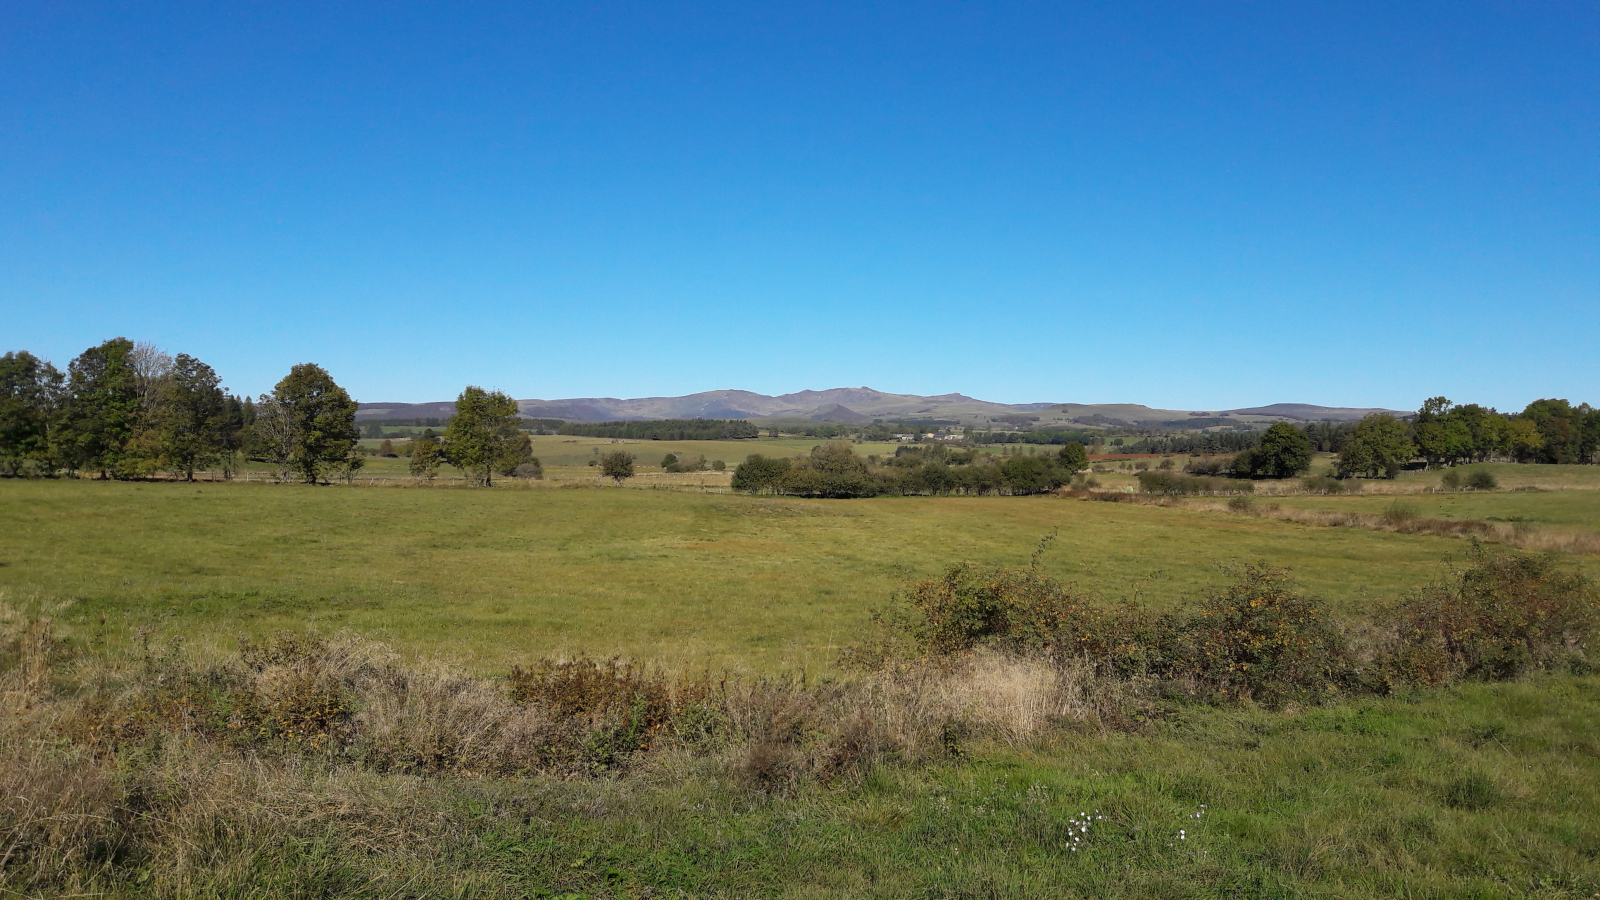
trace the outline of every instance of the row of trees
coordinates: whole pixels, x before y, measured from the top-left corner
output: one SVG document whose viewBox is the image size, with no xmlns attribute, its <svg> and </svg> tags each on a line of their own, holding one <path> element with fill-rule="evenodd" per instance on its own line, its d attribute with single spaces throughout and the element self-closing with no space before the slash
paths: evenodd
<svg viewBox="0 0 1600 900">
<path fill-rule="evenodd" d="M 735 469 L 731 485 L 736 491 L 769 492 L 796 496 L 841 498 L 886 495 L 994 494 L 1025 495 L 1048 493 L 1065 485 L 1089 463 L 1083 444 L 1066 444 L 1058 454 L 1000 457 L 939 446 L 924 448 L 903 447 L 892 459 L 860 458 L 847 443 L 827 443 L 814 448 L 809 455 L 795 460 L 752 455 Z"/>
<path fill-rule="evenodd" d="M 1586 403 L 1575 406 L 1565 399 L 1543 399 L 1532 402 L 1520 414 L 1504 414 L 1476 404 L 1456 405 L 1443 396 L 1427 400 L 1408 423 L 1386 414 L 1369 415 L 1356 425 L 1339 448 L 1338 472 L 1342 476 L 1393 477 L 1408 464 L 1421 457 L 1431 468 L 1498 459 L 1529 463 L 1571 464 L 1600 462 L 1600 412 Z"/>
<path fill-rule="evenodd" d="M 101 478 L 143 478 L 164 470 L 191 481 L 197 471 L 219 469 L 230 478 L 244 459 L 268 463 L 278 470 L 280 479 L 318 483 L 337 477 L 352 479 L 366 461 L 357 448 L 356 402 L 323 368 L 313 363 L 298 364 L 269 392 L 253 400 L 229 395 L 212 367 L 186 353 L 172 357 L 157 348 L 118 337 L 84 351 L 62 373 L 51 364 L 25 351 L 0 356 L 0 472 L 10 476 L 91 473 Z M 539 474 L 528 436 L 521 432 L 516 402 L 504 394 L 469 385 L 460 395 L 442 438 L 425 437 L 409 446 L 412 472 L 430 481 L 442 463 L 457 466 L 475 483 L 490 485 L 495 474 Z"/>
<path fill-rule="evenodd" d="M 277 464 L 284 474 L 315 481 L 340 468 L 348 473 L 360 468 L 361 458 L 352 452 L 358 435 L 354 423 L 355 401 L 315 364 L 297 365 L 272 391 L 255 401 L 226 394 L 215 369 L 187 353 L 170 356 L 156 347 L 119 337 L 83 351 L 63 374 L 50 363 L 24 351 L 0 356 L 0 471 L 13 476 L 91 473 L 101 478 L 141 478 L 164 470 L 190 481 L 198 470 L 219 468 L 230 478 L 245 455 Z"/>
</svg>

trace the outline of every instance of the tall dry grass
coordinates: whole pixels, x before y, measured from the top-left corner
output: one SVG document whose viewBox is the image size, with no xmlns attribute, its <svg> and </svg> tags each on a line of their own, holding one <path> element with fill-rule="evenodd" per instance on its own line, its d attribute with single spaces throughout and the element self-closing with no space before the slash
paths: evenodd
<svg viewBox="0 0 1600 900">
<path fill-rule="evenodd" d="M 93 894 L 138 872 L 151 894 L 205 896 L 224 885 L 261 884 L 264 851 L 296 852 L 336 831 L 341 847 L 367 847 L 393 865 L 396 853 L 426 870 L 428 846 L 455 826 L 441 811 L 436 779 L 543 774 L 562 778 L 660 767 L 672 759 L 759 792 L 785 793 L 806 782 L 858 777 L 885 759 L 916 761 L 955 754 L 976 741 L 1027 744 L 1061 722 L 1105 725 L 1093 678 L 1084 668 L 985 652 L 818 684 L 795 679 L 715 679 L 584 660 L 549 662 L 545 669 L 582 677 L 518 683 L 478 678 L 443 664 L 405 665 L 385 646 L 348 635 L 329 640 L 288 636 L 218 659 L 198 659 L 171 645 L 119 653 L 69 652 L 46 615 L 0 603 L 0 886 L 19 893 Z M 659 713 L 653 732 L 635 726 Z"/>
</svg>

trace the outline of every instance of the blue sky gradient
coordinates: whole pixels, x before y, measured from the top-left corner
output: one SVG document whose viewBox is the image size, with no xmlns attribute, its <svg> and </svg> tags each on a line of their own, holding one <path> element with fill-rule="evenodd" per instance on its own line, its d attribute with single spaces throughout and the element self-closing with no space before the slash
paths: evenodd
<svg viewBox="0 0 1600 900">
<path fill-rule="evenodd" d="M 299 361 L 321 362 L 361 400 L 447 400 L 470 382 L 529 397 L 672 395 L 725 387 L 773 393 L 847 385 L 1008 401 L 1137 402 L 1168 408 L 1216 409 L 1283 401 L 1410 408 L 1434 393 L 1513 409 L 1546 395 L 1600 403 L 1600 4 L 1354 4 L 4 4 L 0 19 L 0 350 L 28 349 L 64 364 L 85 347 L 120 333 L 210 361 L 234 391 L 261 393 Z"/>
</svg>

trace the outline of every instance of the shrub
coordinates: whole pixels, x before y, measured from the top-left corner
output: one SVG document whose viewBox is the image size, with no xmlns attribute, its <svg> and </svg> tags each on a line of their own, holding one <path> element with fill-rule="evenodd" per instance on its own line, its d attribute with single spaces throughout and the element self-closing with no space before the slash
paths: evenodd
<svg viewBox="0 0 1600 900">
<path fill-rule="evenodd" d="M 1321 602 L 1292 590 L 1285 571 L 1260 565 L 1247 565 L 1231 571 L 1235 580 L 1206 599 L 1196 615 L 1183 625 L 1194 656 L 1184 667 L 1220 699 L 1252 699 L 1272 706 L 1291 701 L 1319 700 L 1357 686 L 1356 669 L 1342 636 L 1327 622 Z"/>
<path fill-rule="evenodd" d="M 1452 468 L 1445 471 L 1441 476 L 1440 482 L 1441 486 L 1448 490 L 1456 490 L 1460 488 L 1464 481 L 1462 473 L 1456 469 Z"/>
<path fill-rule="evenodd" d="M 1324 475 L 1303 477 L 1300 481 L 1302 489 L 1308 493 L 1327 494 L 1339 494 L 1344 492 L 1346 484 L 1338 479 Z"/>
<path fill-rule="evenodd" d="M 1493 473 L 1485 469 L 1476 469 L 1469 474 L 1466 480 L 1467 487 L 1477 490 L 1492 490 L 1498 488 L 1498 482 Z"/>
<path fill-rule="evenodd" d="M 1229 511 L 1242 513 L 1251 511 L 1253 508 L 1253 498 L 1240 496 L 1229 499 L 1227 504 Z"/>
<path fill-rule="evenodd" d="M 1552 557 L 1495 553 L 1475 544 L 1469 565 L 1411 594 L 1384 615 L 1392 640 L 1384 655 L 1384 666 L 1392 679 L 1434 686 L 1462 678 L 1505 679 L 1534 668 L 1588 666 L 1587 654 L 1594 645 L 1600 625 L 1600 598 L 1586 577 L 1559 569 Z"/>
<path fill-rule="evenodd" d="M 909 607 L 898 616 L 880 617 L 880 621 L 902 632 L 920 654 L 943 655 L 970 649 L 981 643 L 992 643 L 1015 649 L 1039 649 L 1047 646 L 1069 619 L 1082 612 L 1087 596 L 1031 568 L 1019 570 L 978 567 L 968 562 L 949 566 L 941 576 L 913 583 L 904 598 Z"/>
<path fill-rule="evenodd" d="M 720 472 L 726 470 L 726 464 L 724 460 L 716 459 L 711 462 L 711 466 L 714 471 Z"/>
<path fill-rule="evenodd" d="M 1393 500 L 1382 512 L 1382 518 L 1388 523 L 1397 525 L 1416 520 L 1420 515 L 1420 509 L 1415 503 L 1399 500 Z"/>
<path fill-rule="evenodd" d="M 1185 472 L 1192 475 L 1209 476 L 1224 476 L 1230 472 L 1231 460 L 1223 457 L 1209 456 L 1191 458 L 1185 467 Z"/>
<path fill-rule="evenodd" d="M 526 462 L 521 463 L 515 467 L 512 473 L 514 477 L 530 479 L 542 479 L 544 474 L 539 460 L 535 458 Z"/>
<path fill-rule="evenodd" d="M 673 463 L 664 465 L 665 471 L 671 473 L 680 473 L 705 471 L 709 465 L 703 455 L 693 459 L 685 458 L 679 459 L 674 457 Z"/>
</svg>

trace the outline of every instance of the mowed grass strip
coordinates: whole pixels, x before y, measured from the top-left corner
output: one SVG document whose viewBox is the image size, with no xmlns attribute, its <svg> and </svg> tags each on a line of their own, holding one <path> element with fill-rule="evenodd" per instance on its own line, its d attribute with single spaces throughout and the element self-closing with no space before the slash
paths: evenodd
<svg viewBox="0 0 1600 900">
<path fill-rule="evenodd" d="M 1040 537 L 1056 528 L 1061 535 L 1044 562 L 1050 573 L 1116 600 L 1129 598 L 1164 607 L 1220 581 L 1216 562 L 1259 561 L 1289 567 L 1303 587 L 1351 613 L 1431 579 L 1444 555 L 1465 549 L 1458 539 L 1312 527 L 1225 513 L 1049 498 L 894 498 L 830 501 L 618 489 L 488 490 L 278 485 L 6 481 L 0 485 L 0 585 L 12 599 L 50 598 L 74 601 L 61 618 L 79 633 L 127 634 L 131 625 L 203 643 L 294 628 L 355 629 L 415 654 L 448 658 L 487 673 L 540 654 L 617 653 L 670 665 L 757 670 L 829 668 L 839 647 L 857 639 L 875 609 L 910 576 L 927 577 L 954 560 L 1023 566 Z"/>
</svg>

